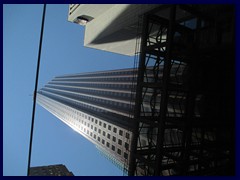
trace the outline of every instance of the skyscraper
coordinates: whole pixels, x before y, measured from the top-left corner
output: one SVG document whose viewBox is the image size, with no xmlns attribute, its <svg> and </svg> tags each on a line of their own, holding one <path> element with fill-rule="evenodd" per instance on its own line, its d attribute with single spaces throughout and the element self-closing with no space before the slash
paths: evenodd
<svg viewBox="0 0 240 180">
<path fill-rule="evenodd" d="M 104 156 L 126 172 L 128 171 L 129 160 L 131 148 L 131 139 L 134 126 L 133 118 L 136 89 L 137 69 L 121 69 L 119 70 L 103 71 L 57 76 L 42 88 L 38 91 L 37 100 L 38 103 L 69 126 L 91 142 L 96 145 L 97 148 Z M 153 92 L 148 91 L 145 95 L 145 101 L 142 107 L 143 111 L 149 113 L 152 105 L 151 98 L 155 97 L 155 106 L 159 106 L 160 95 L 155 96 Z M 178 105 L 179 97 L 171 96 L 172 101 L 171 106 L 168 106 L 168 112 L 170 117 L 178 117 L 182 112 L 181 107 Z M 184 73 L 185 65 L 182 63 L 172 67 L 171 71 L 173 76 L 171 76 L 172 81 L 176 81 L 176 78 L 182 76 Z M 181 143 L 177 140 L 177 136 L 181 136 L 181 132 L 173 130 L 174 131 L 166 131 L 166 143 L 172 141 L 176 143 Z M 147 132 L 141 134 L 141 143 L 143 147 L 149 145 L 147 134 Z M 147 81 L 154 81 L 154 73 L 149 69 L 147 76 Z M 153 129 L 153 135 L 156 134 L 156 129 Z M 154 138 L 152 143 L 156 143 Z M 162 68 L 158 71 L 162 72 Z"/>
<path fill-rule="evenodd" d="M 132 117 L 132 113 L 133 106 L 130 101 L 134 92 L 132 94 L 132 88 L 135 88 L 136 83 L 134 75 L 136 74 L 136 70 L 132 69 L 122 69 L 120 70 L 102 71 L 98 72 L 75 74 L 61 76 L 57 76 L 44 87 L 38 91 L 37 100 L 38 103 L 69 126 L 96 145 L 99 150 L 108 157 L 120 167 L 124 169 L 124 164 L 129 164 L 126 162 L 129 158 L 131 132 L 133 123 Z"/>
</svg>

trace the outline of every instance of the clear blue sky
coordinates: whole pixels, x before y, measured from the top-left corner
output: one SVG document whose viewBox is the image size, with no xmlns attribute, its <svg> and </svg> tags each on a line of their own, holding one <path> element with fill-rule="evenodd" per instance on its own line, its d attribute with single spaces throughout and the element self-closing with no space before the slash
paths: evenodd
<svg viewBox="0 0 240 180">
<path fill-rule="evenodd" d="M 42 16 L 43 5 L 3 5 L 3 110 L 3 175 L 27 175 L 27 166 L 32 107 L 32 96 L 34 88 L 36 68 Z M 84 31 L 83 27 L 67 21 L 68 11 L 68 4 L 63 5 L 47 5 L 40 71 L 38 89 L 42 87 L 55 76 L 66 74 L 133 67 L 133 59 L 135 58 L 83 47 Z M 123 173 L 99 153 L 93 144 L 90 143 L 79 134 L 66 125 L 40 106 L 36 105 L 35 123 L 31 166 L 36 166 L 56 164 L 63 164 L 76 175 L 122 175 Z"/>
</svg>

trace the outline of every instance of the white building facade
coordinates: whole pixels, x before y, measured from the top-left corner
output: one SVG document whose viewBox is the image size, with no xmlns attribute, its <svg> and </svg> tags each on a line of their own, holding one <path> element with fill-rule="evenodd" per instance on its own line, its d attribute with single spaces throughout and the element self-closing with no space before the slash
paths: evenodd
<svg viewBox="0 0 240 180">
<path fill-rule="evenodd" d="M 85 26 L 84 46 L 97 49 L 111 52 L 125 55 L 132 56 L 135 54 L 136 39 L 138 35 L 139 31 L 139 26 L 138 22 L 141 15 L 161 6 L 162 5 L 156 4 L 69 4 L 69 12 L 68 21 L 76 23 Z"/>
</svg>

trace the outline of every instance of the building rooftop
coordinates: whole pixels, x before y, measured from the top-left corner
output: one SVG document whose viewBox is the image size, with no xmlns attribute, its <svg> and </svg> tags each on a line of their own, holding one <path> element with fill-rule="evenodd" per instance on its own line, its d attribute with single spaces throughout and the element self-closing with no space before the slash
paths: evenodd
<svg viewBox="0 0 240 180">
<path fill-rule="evenodd" d="M 65 165 L 59 164 L 55 165 L 41 166 L 34 167 L 31 167 L 30 170 L 30 176 L 74 176 L 73 173 L 68 170 Z"/>
</svg>

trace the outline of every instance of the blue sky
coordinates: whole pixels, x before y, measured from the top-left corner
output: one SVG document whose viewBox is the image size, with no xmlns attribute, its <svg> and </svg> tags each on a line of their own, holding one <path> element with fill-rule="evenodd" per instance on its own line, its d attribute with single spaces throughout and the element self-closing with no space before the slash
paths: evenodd
<svg viewBox="0 0 240 180">
<path fill-rule="evenodd" d="M 27 166 L 29 141 L 32 111 L 32 96 L 34 88 L 37 59 L 41 25 L 43 5 L 3 5 L 3 105 L 3 175 L 27 175 Z M 83 27 L 67 21 L 68 11 L 68 4 L 60 5 L 53 4 L 47 5 L 42 50 L 38 89 L 42 87 L 55 76 L 66 74 L 133 67 L 133 59 L 135 58 L 83 47 L 84 31 Z M 89 142 L 76 132 L 66 125 L 40 106 L 36 106 L 35 122 L 32 153 L 32 161 L 31 166 L 36 166 L 56 164 L 63 164 L 76 175 L 122 175 L 122 172 L 98 152 L 94 145 Z"/>
</svg>

